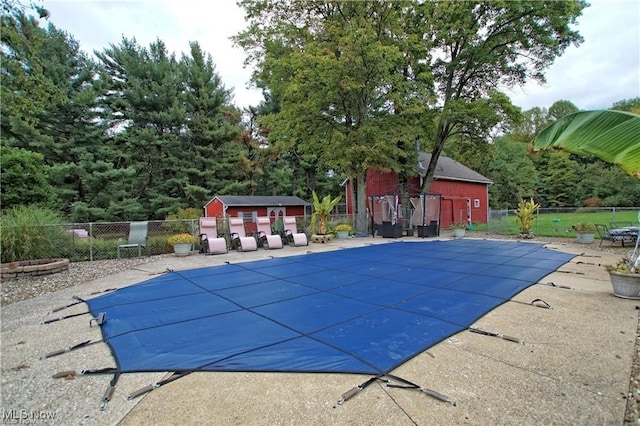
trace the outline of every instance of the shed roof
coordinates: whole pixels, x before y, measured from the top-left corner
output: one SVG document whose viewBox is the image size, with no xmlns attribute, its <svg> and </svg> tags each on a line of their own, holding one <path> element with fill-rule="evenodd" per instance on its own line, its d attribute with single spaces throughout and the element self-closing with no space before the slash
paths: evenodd
<svg viewBox="0 0 640 426">
<path fill-rule="evenodd" d="M 207 203 L 207 205 L 216 199 L 220 200 L 224 205 L 236 207 L 247 206 L 262 206 L 266 207 L 281 206 L 306 206 L 310 205 L 309 203 L 296 196 L 243 196 L 221 195 L 215 197 Z"/>
<path fill-rule="evenodd" d="M 434 176 L 434 179 L 452 180 L 479 183 L 490 184 L 494 183 L 491 180 L 458 162 L 449 157 L 443 156 L 441 155 L 438 159 Z M 420 152 L 419 157 L 419 162 L 422 166 L 418 171 L 423 177 L 426 172 L 427 167 L 431 159 L 431 153 Z"/>
</svg>

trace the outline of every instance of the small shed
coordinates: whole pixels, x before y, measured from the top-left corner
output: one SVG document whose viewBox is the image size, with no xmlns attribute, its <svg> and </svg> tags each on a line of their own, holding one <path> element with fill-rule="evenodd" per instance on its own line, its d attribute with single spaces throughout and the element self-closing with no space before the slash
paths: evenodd
<svg viewBox="0 0 640 426">
<path fill-rule="evenodd" d="M 254 221 L 257 216 L 268 216 L 274 221 L 285 216 L 307 217 L 311 204 L 296 196 L 243 196 L 219 195 L 210 200 L 204 207 L 204 217 L 216 217 L 224 219 L 231 217 L 241 217 L 247 221 Z"/>
<path fill-rule="evenodd" d="M 489 196 L 488 189 L 493 181 L 447 156 L 439 156 L 433 182 L 428 190 L 429 194 L 437 194 L 441 197 L 440 216 L 439 223 L 441 228 L 448 227 L 452 222 L 487 223 L 489 206 L 488 201 Z M 367 189 L 367 197 L 390 195 L 397 195 L 400 191 L 400 183 L 398 174 L 393 172 L 383 172 L 378 170 L 370 169 L 366 173 Z M 418 197 L 421 184 L 421 178 L 418 174 L 408 179 L 408 191 L 410 197 Z M 424 173 L 431 158 L 431 153 L 420 152 L 419 157 L 418 171 Z M 349 184 L 347 188 L 347 195 L 351 189 Z M 351 197 L 347 197 L 348 202 Z"/>
</svg>

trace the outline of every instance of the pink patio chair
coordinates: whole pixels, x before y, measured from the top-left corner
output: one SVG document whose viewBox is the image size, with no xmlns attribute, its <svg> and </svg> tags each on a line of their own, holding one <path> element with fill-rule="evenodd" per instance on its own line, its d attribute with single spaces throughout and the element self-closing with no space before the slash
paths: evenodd
<svg viewBox="0 0 640 426">
<path fill-rule="evenodd" d="M 284 217 L 283 220 L 285 231 L 285 237 L 290 245 L 297 246 L 308 246 L 308 239 L 306 233 L 299 233 L 297 229 L 297 223 L 295 217 Z"/>
<path fill-rule="evenodd" d="M 220 237 L 217 230 L 217 219 L 214 217 L 201 217 L 199 221 L 199 226 L 200 232 L 199 236 L 200 240 L 200 253 L 211 254 L 220 254 L 228 252 L 226 239 L 224 237 Z"/>
<path fill-rule="evenodd" d="M 257 251 L 257 242 L 255 238 L 246 236 L 244 224 L 244 220 L 241 218 L 229 218 L 229 231 L 231 238 L 231 249 L 235 249 L 242 252 L 247 251 Z"/>
<path fill-rule="evenodd" d="M 258 217 L 257 220 L 258 244 L 264 248 L 269 249 L 274 249 L 283 248 L 283 244 L 282 239 L 279 235 L 272 235 L 271 230 L 271 226 L 269 217 Z"/>
</svg>

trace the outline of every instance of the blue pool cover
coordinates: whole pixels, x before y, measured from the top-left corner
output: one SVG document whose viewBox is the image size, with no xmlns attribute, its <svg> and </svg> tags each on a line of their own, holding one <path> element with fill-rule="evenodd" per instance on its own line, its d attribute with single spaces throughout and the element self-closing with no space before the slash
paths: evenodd
<svg viewBox="0 0 640 426">
<path fill-rule="evenodd" d="M 547 249 L 537 243 L 463 239 L 459 240 L 420 242 L 399 242 L 174 272 L 89 300 L 89 309 L 94 316 L 105 312 L 106 320 L 101 327 L 104 339 L 110 346 L 120 372 L 167 371 L 226 371 L 325 372 L 385 374 L 430 347 L 471 325 L 481 317 L 570 260 L 573 255 Z"/>
</svg>

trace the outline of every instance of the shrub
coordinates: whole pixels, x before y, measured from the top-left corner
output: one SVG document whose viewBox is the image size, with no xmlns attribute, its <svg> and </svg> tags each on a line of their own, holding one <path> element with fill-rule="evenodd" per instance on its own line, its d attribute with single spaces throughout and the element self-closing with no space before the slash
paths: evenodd
<svg viewBox="0 0 640 426">
<path fill-rule="evenodd" d="M 351 225 L 343 223 L 336 225 L 334 229 L 336 231 L 346 231 L 351 232 L 352 230 L 352 229 Z"/>
<path fill-rule="evenodd" d="M 166 217 L 167 222 L 164 222 L 162 226 L 165 231 L 171 233 L 188 233 L 193 232 L 192 227 L 193 221 L 188 219 L 198 219 L 201 215 L 201 210 L 194 208 L 179 209 L 176 213 L 170 214 Z"/>
<path fill-rule="evenodd" d="M 1 245 L 1 259 L 3 263 L 27 260 L 63 257 L 65 248 L 69 246 L 71 237 L 59 224 L 62 222 L 60 215 L 51 210 L 34 205 L 29 206 L 17 206 L 7 210 L 3 210 L 0 219 L 0 226 L 2 230 L 0 241 Z"/>
<path fill-rule="evenodd" d="M 585 207 L 600 207 L 602 204 L 602 200 L 599 198 L 595 197 L 591 197 L 584 200 L 583 205 Z"/>
</svg>

